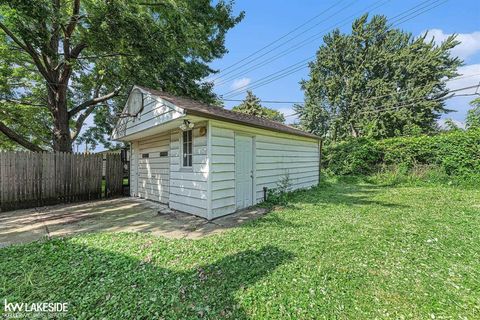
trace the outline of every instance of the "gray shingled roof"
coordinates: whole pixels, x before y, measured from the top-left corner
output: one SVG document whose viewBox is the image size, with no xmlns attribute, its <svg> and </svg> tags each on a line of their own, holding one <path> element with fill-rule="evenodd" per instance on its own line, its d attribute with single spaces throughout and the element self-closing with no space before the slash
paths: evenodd
<svg viewBox="0 0 480 320">
<path fill-rule="evenodd" d="M 215 119 L 231 122 L 264 129 L 317 139 L 321 139 L 318 136 L 292 127 L 278 122 L 263 118 L 242 113 L 229 110 L 221 107 L 215 106 L 200 102 L 187 98 L 175 96 L 165 92 L 144 87 L 138 86 L 141 89 L 168 101 L 177 106 L 186 110 L 187 114 L 195 115 Z"/>
</svg>

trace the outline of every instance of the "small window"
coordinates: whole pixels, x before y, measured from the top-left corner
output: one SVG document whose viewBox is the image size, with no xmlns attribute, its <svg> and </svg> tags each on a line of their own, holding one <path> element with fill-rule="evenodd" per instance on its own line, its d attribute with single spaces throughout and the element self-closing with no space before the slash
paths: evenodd
<svg viewBox="0 0 480 320">
<path fill-rule="evenodd" d="M 168 151 L 161 151 L 160 153 L 160 157 L 167 157 L 168 155 Z"/>
<path fill-rule="evenodd" d="M 147 153 L 143 153 L 142 156 L 142 158 L 149 158 L 149 154 Z"/>
<path fill-rule="evenodd" d="M 192 167 L 192 157 L 193 151 L 192 134 L 192 130 L 188 130 L 183 132 L 182 149 L 182 161 L 183 167 Z"/>
</svg>

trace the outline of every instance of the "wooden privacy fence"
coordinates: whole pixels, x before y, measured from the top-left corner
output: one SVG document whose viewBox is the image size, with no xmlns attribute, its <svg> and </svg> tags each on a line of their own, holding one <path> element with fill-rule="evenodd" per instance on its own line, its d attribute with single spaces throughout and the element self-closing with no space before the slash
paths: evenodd
<svg viewBox="0 0 480 320">
<path fill-rule="evenodd" d="M 61 203 L 98 199 L 122 194 L 123 170 L 120 154 L 89 154 L 57 152 L 53 153 L 13 152 L 0 152 L 0 210 L 3 211 Z M 105 180 L 103 183 L 102 170 L 104 156 L 106 159 L 106 171 Z"/>
</svg>

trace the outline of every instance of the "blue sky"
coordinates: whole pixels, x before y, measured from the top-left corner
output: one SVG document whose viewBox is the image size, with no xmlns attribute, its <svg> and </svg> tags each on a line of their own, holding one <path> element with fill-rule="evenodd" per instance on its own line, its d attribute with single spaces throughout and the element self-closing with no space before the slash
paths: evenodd
<svg viewBox="0 0 480 320">
<path fill-rule="evenodd" d="M 455 88 L 478 84 L 480 80 L 480 76 L 471 76 L 480 73 L 480 2 L 471 0 L 465 1 L 438 1 L 386 0 L 382 2 L 375 0 L 314 1 L 310 0 L 296 1 L 264 0 L 260 1 L 236 1 L 235 11 L 245 10 L 245 19 L 227 34 L 226 45 L 229 51 L 223 58 L 212 63 L 213 68 L 222 70 L 282 36 L 328 8 L 334 6 L 325 14 L 320 16 L 298 31 L 253 57 L 257 57 L 288 39 L 292 41 L 247 65 L 244 65 L 248 60 L 211 78 L 223 77 L 216 80 L 215 93 L 223 94 L 243 85 L 254 85 L 256 81 L 272 73 L 292 65 L 313 55 L 322 43 L 322 33 L 343 21 L 342 31 L 349 32 L 352 20 L 349 16 L 359 16 L 367 7 L 384 4 L 369 12 L 372 14 L 382 14 L 392 18 L 400 13 L 423 3 L 415 14 L 434 6 L 438 6 L 399 25 L 398 27 L 415 35 L 419 35 L 428 30 L 436 39 L 440 40 L 453 33 L 457 33 L 462 43 L 453 53 L 464 59 L 465 65 L 458 71 L 466 77 L 451 84 L 451 88 Z M 299 80 L 307 78 L 308 70 L 306 67 L 290 75 L 253 90 L 255 94 L 263 100 L 303 101 L 303 95 L 299 85 Z M 471 97 L 459 97 L 448 100 L 448 107 L 458 111 L 444 116 L 463 122 Z M 318 37 L 305 41 L 306 45 L 274 61 L 273 56 L 318 33 Z M 277 109 L 287 114 L 291 114 L 291 104 L 271 104 L 265 103 L 264 105 Z M 271 62 L 252 71 L 245 70 L 266 60 Z M 225 102 L 228 109 L 238 102 Z M 241 93 L 231 99 L 242 99 L 245 93 Z M 243 67 L 229 74 L 226 72 L 243 65 Z M 288 117 L 289 121 L 293 121 L 295 117 Z"/>
</svg>

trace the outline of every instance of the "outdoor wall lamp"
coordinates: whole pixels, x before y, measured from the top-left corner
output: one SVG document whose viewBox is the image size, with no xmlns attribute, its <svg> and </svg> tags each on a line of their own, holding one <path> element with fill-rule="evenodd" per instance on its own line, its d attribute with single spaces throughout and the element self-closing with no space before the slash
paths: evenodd
<svg viewBox="0 0 480 320">
<path fill-rule="evenodd" d="M 188 130 L 193 129 L 194 125 L 194 123 L 191 123 L 189 120 L 185 119 L 181 125 L 178 127 L 183 131 L 184 131 Z"/>
</svg>

